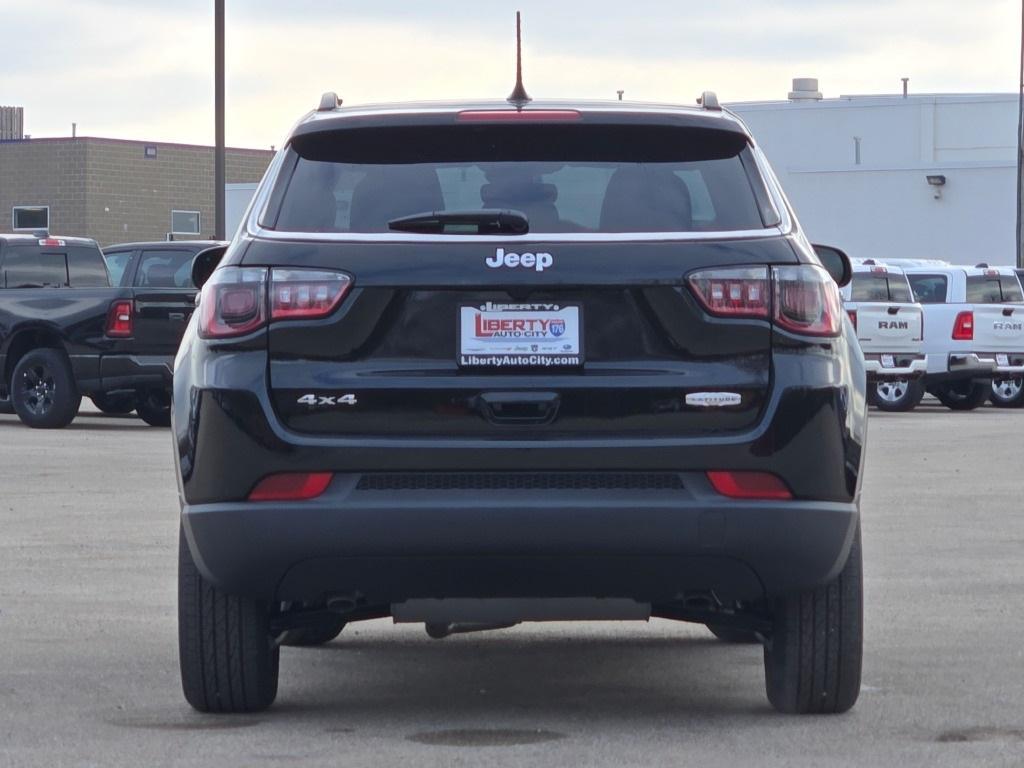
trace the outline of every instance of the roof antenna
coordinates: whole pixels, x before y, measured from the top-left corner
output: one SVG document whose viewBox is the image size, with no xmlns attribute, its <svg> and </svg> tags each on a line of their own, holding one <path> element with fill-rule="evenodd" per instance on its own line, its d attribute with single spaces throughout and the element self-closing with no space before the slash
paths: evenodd
<svg viewBox="0 0 1024 768">
<path fill-rule="evenodd" d="M 516 83 L 513 91 L 506 100 L 521 110 L 524 106 L 532 100 L 530 96 L 526 93 L 522 80 L 521 30 L 521 15 L 519 11 L 516 12 Z"/>
</svg>

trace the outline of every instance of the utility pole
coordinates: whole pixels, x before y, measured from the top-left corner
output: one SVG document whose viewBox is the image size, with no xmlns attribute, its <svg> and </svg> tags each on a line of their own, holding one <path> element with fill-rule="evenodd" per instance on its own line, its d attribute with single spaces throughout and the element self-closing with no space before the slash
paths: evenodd
<svg viewBox="0 0 1024 768">
<path fill-rule="evenodd" d="M 1022 227 L 1024 223 L 1022 219 L 1022 204 L 1024 204 L 1024 160 L 1024 0 L 1022 0 L 1021 9 L 1020 71 L 1018 101 L 1017 154 L 1016 225 L 1016 264 L 1018 268 L 1024 267 L 1024 254 L 1022 254 Z"/>
<path fill-rule="evenodd" d="M 214 181 L 215 237 L 221 240 L 226 239 L 225 206 L 225 66 L 224 44 L 225 34 L 224 0 L 215 0 L 215 158 Z"/>
</svg>

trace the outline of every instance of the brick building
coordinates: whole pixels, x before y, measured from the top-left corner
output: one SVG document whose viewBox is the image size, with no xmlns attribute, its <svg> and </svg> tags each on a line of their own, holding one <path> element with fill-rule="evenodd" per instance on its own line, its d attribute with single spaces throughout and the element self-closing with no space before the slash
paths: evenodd
<svg viewBox="0 0 1024 768">
<path fill-rule="evenodd" d="M 45 226 L 55 234 L 93 237 L 103 245 L 127 241 L 163 240 L 170 231 L 191 236 L 211 236 L 214 231 L 214 152 L 213 147 L 86 137 L 0 140 L 0 233 Z M 226 183 L 252 183 L 260 180 L 273 155 L 271 151 L 229 148 L 226 153 Z"/>
</svg>

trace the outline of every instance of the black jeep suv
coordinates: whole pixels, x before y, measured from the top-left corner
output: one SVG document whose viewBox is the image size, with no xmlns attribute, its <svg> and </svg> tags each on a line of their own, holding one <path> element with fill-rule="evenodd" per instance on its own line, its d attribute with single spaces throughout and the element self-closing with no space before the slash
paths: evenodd
<svg viewBox="0 0 1024 768">
<path fill-rule="evenodd" d="M 423 622 L 432 636 L 530 621 L 667 618 L 703 623 L 725 641 L 763 642 L 767 697 L 782 712 L 841 712 L 853 706 L 860 686 L 862 596 L 859 497 L 866 433 L 864 363 L 835 284 L 849 278 L 849 260 L 823 265 L 808 243 L 762 154 L 743 125 L 707 94 L 700 108 L 615 103 L 461 103 L 339 108 L 332 95 L 299 123 L 269 169 L 239 233 L 208 280 L 175 362 L 173 422 L 182 511 L 179 570 L 180 661 L 185 697 L 201 711 L 252 711 L 270 706 L 276 695 L 280 646 L 327 643 L 349 622 L 389 616 L 398 622 Z"/>
</svg>

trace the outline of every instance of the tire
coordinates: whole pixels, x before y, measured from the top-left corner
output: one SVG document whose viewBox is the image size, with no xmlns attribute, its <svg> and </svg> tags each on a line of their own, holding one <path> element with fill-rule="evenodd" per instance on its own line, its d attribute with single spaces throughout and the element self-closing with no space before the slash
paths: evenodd
<svg viewBox="0 0 1024 768">
<path fill-rule="evenodd" d="M 767 696 L 773 707 L 780 712 L 798 714 L 845 712 L 853 706 L 859 696 L 862 663 L 863 609 L 862 560 L 859 525 L 846 564 L 836 579 L 827 585 L 775 601 L 772 636 L 765 647 L 764 660 Z"/>
<path fill-rule="evenodd" d="M 342 631 L 347 623 L 343 618 L 339 617 L 321 625 L 292 630 L 286 633 L 281 643 L 283 646 L 310 647 L 323 645 L 335 639 Z"/>
<path fill-rule="evenodd" d="M 977 383 L 967 380 L 943 383 L 933 389 L 934 394 L 944 405 L 952 410 L 961 411 L 973 410 L 983 405 L 993 391 L 989 382 Z"/>
<path fill-rule="evenodd" d="M 135 395 L 131 393 L 117 394 L 95 393 L 89 396 L 95 407 L 105 414 L 116 415 L 121 415 L 130 413 L 135 407 Z"/>
<path fill-rule="evenodd" d="M 147 424 L 154 427 L 169 427 L 171 422 L 171 400 L 170 393 L 164 390 L 155 389 L 141 392 L 137 395 L 135 402 L 135 409 L 139 417 Z"/>
<path fill-rule="evenodd" d="M 923 382 L 919 379 L 915 380 L 889 380 L 879 380 L 870 386 L 870 403 L 880 410 L 890 412 L 907 412 L 913 410 L 921 401 L 925 393 Z"/>
<path fill-rule="evenodd" d="M 1004 408 L 1018 408 L 1024 405 L 1024 379 L 1020 378 L 1011 379 L 993 380 L 991 385 L 992 391 L 989 399 L 994 406 Z"/>
<path fill-rule="evenodd" d="M 179 530 L 178 608 L 179 628 L 179 659 L 183 692 L 188 703 L 199 712 L 222 713 L 240 713 L 261 711 L 272 705 L 277 693 L 280 650 L 269 635 L 269 605 L 247 598 L 226 594 L 206 581 L 195 566 L 183 530 Z"/>
<path fill-rule="evenodd" d="M 740 629 L 721 625 L 707 624 L 706 626 L 715 637 L 724 642 L 732 644 L 749 644 L 760 643 L 761 641 L 753 631 Z"/>
<path fill-rule="evenodd" d="M 81 397 L 74 379 L 69 361 L 63 351 L 49 348 L 31 350 L 21 358 L 15 367 L 11 384 L 11 401 L 15 411 L 23 423 L 30 427 L 52 429 L 65 427 L 72 422 L 80 407 Z"/>
</svg>

